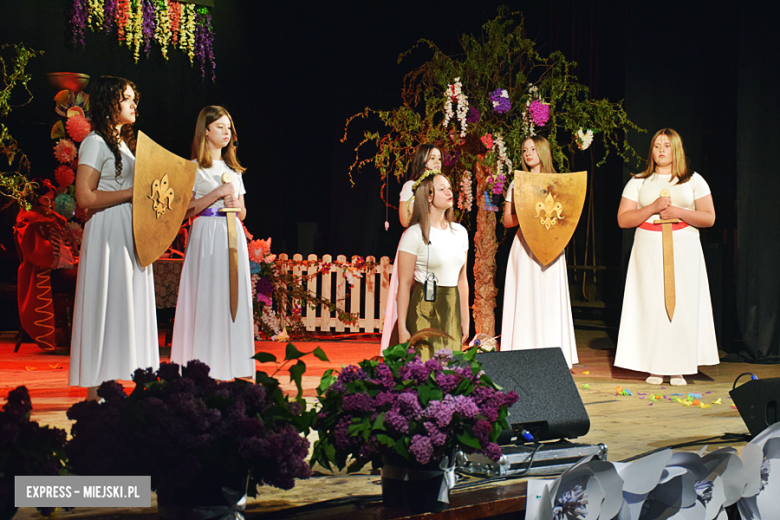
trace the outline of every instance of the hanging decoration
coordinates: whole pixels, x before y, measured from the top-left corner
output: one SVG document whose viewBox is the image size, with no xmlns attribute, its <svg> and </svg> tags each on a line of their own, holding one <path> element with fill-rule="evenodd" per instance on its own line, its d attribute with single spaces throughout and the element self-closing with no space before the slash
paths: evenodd
<svg viewBox="0 0 780 520">
<path fill-rule="evenodd" d="M 209 7 L 188 2 L 171 0 L 74 0 L 68 16 L 69 31 L 72 45 L 85 46 L 85 30 L 116 35 L 118 41 L 132 51 L 136 64 L 142 53 L 148 57 L 152 51 L 152 45 L 157 44 L 163 57 L 169 60 L 168 47 L 178 48 L 187 55 L 192 66 L 198 65 L 203 79 L 207 72 L 214 83 L 216 64 L 213 48 L 215 36 Z"/>
</svg>

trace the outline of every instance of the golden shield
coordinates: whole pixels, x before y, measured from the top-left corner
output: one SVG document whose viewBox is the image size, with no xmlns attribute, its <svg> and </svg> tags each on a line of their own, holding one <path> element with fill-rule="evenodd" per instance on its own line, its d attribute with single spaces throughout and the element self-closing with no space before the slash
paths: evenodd
<svg viewBox="0 0 780 520">
<path fill-rule="evenodd" d="M 523 171 L 515 171 L 514 202 L 520 228 L 526 242 L 539 263 L 544 266 L 548 265 L 560 255 L 573 235 L 581 215 L 587 190 L 587 171 L 563 174 L 534 173 Z"/>
<path fill-rule="evenodd" d="M 137 255 L 142 266 L 146 267 L 158 259 L 168 248 L 175 238 L 185 216 L 191 197 L 197 170 L 197 164 L 177 156 L 159 145 L 140 131 L 137 138 L 136 157 L 133 191 L 133 231 Z"/>
</svg>

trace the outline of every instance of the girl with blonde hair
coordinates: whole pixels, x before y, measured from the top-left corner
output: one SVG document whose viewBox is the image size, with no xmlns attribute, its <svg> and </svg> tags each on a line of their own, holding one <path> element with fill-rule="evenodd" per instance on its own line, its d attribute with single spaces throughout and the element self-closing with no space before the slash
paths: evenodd
<svg viewBox="0 0 780 520">
<path fill-rule="evenodd" d="M 698 365 L 715 365 L 719 360 L 706 269 L 698 228 L 713 226 L 715 219 L 714 205 L 709 187 L 701 175 L 688 168 L 681 138 L 673 129 L 661 129 L 653 137 L 645 171 L 629 180 L 623 192 L 617 216 L 620 228 L 636 228 L 627 274 L 615 362 L 615 366 L 650 373 L 645 382 L 655 385 L 663 384 L 664 376 L 669 376 L 671 385 L 680 386 L 688 384 L 683 376 L 698 373 Z M 665 304 L 663 259 L 662 226 L 654 220 L 679 219 L 679 223 L 672 226 L 674 260 L 675 298 L 676 302 L 672 320 L 668 317 Z"/>
</svg>

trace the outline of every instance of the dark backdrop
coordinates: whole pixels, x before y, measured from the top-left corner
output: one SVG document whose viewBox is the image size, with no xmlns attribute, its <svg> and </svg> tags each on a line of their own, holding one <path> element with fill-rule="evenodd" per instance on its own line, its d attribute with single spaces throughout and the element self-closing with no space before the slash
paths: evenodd
<svg viewBox="0 0 780 520">
<path fill-rule="evenodd" d="M 401 232 L 393 207 L 389 211 L 390 232 L 384 231 L 386 209 L 380 200 L 380 177 L 370 168 L 355 176 L 355 187 L 350 186 L 347 171 L 364 128 L 379 129 L 377 120 L 356 124 L 341 144 L 346 118 L 368 106 L 384 110 L 399 105 L 402 76 L 429 56 L 423 50 L 397 65 L 397 56 L 423 37 L 433 40 L 447 53 L 458 53 L 458 36 L 465 32 L 478 33 L 483 22 L 493 17 L 500 3 L 523 11 L 529 36 L 537 41 L 542 55 L 558 49 L 579 63 L 580 80 L 591 88 L 592 96 L 623 100 L 632 120 L 652 133 L 664 126 L 681 131 L 691 163 L 710 183 L 718 216 L 715 227 L 702 233 L 721 348 L 728 351 L 759 350 L 769 356 L 778 354 L 777 314 L 779 283 L 771 266 L 778 240 L 767 240 L 760 211 L 778 212 L 778 205 L 760 198 L 778 184 L 755 172 L 770 169 L 776 148 L 777 103 L 767 55 L 777 13 L 757 2 L 752 9 L 737 9 L 733 2 L 675 2 L 673 8 L 635 2 L 558 0 L 534 2 L 494 1 L 301 2 L 297 3 L 216 0 L 212 13 L 216 34 L 217 82 L 204 81 L 180 51 L 171 49 L 165 62 L 157 49 L 134 65 L 130 52 L 107 35 L 87 33 L 84 49 L 69 46 L 65 23 L 69 0 L 2 1 L 1 41 L 7 43 L 21 42 L 47 53 L 31 62 L 33 103 L 15 110 L 6 123 L 30 156 L 35 176 L 52 177 L 55 164 L 49 130 L 55 119 L 52 98 L 55 92 L 44 83 L 45 72 L 62 71 L 119 75 L 134 80 L 142 94 L 137 127 L 170 150 L 187 157 L 196 115 L 205 104 L 222 104 L 231 111 L 240 137 L 239 158 L 247 168 L 247 227 L 258 237 L 273 237 L 273 252 L 392 256 Z M 622 292 L 622 275 L 632 236 L 617 229 L 615 214 L 628 172 L 637 170 L 615 159 L 593 172 L 584 153 L 578 166 L 592 171 L 597 263 L 606 268 L 595 282 L 578 271 L 572 285 L 575 318 L 600 318 L 612 332 L 616 329 Z M 582 224 L 568 252 L 571 265 L 584 263 L 585 237 Z M 497 284 L 501 289 L 511 235 L 499 248 Z M 649 134 L 635 134 L 630 140 L 643 156 L 649 147 Z M 10 211 L 3 212 L 3 245 L 9 250 Z M 4 255 L 3 280 L 13 277 L 14 259 Z M 736 250 L 738 182 L 740 197 L 740 250 Z M 391 183 L 389 201 L 397 201 L 400 184 Z M 737 271 L 741 290 L 737 301 Z"/>
</svg>

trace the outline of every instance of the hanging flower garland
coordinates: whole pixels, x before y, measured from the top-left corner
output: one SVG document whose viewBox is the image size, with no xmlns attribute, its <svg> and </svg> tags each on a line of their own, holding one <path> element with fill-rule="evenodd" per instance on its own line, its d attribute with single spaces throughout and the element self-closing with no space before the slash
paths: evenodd
<svg viewBox="0 0 780 520">
<path fill-rule="evenodd" d="M 471 212 L 473 200 L 472 189 L 472 174 L 467 169 L 461 177 L 459 198 L 458 203 L 458 208 L 467 212 Z"/>
<path fill-rule="evenodd" d="M 201 77 L 205 78 L 208 70 L 212 81 L 215 81 L 216 62 L 213 48 L 215 36 L 210 8 L 172 0 L 73 0 L 68 21 L 72 44 L 85 46 L 84 38 L 86 27 L 95 32 L 101 31 L 110 35 L 116 27 L 117 40 L 124 43 L 133 53 L 136 64 L 142 51 L 149 57 L 153 43 L 159 45 L 162 56 L 168 60 L 168 46 L 177 47 L 188 56 L 191 65 L 200 64 Z"/>
<path fill-rule="evenodd" d="M 468 124 L 467 118 L 469 114 L 468 97 L 463 93 L 460 78 L 454 78 L 454 84 L 448 84 L 445 109 L 445 118 L 443 122 L 443 127 L 447 127 L 457 111 L 457 118 L 461 125 L 460 137 L 465 138 Z M 453 112 L 453 102 L 456 102 L 456 108 Z"/>
<path fill-rule="evenodd" d="M 593 140 L 596 130 L 590 128 L 586 131 L 583 131 L 583 128 L 580 128 L 575 136 L 575 140 L 577 145 L 580 150 L 584 150 L 588 148 L 591 144 Z"/>
</svg>

